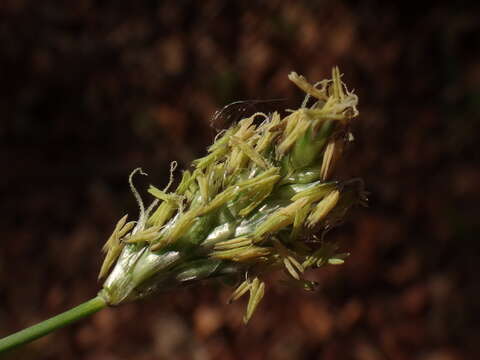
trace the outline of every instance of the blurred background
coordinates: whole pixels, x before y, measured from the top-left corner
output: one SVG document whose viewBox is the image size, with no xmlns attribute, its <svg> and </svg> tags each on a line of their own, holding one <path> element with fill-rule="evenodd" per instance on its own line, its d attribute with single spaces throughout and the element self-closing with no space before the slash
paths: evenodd
<svg viewBox="0 0 480 360">
<path fill-rule="evenodd" d="M 332 66 L 339 65 L 345 82 L 360 96 L 360 116 L 352 126 L 356 141 L 343 160 L 342 177 L 363 177 L 370 192 L 370 208 L 356 210 L 346 224 L 328 235 L 353 254 L 343 266 L 323 268 L 310 275 L 322 284 L 318 292 L 307 293 L 270 283 L 261 306 L 247 328 L 241 322 L 245 301 L 225 305 L 231 290 L 212 283 L 157 296 L 149 300 L 104 311 L 8 355 L 6 359 L 196 359 L 455 360 L 480 358 L 479 205 L 480 172 L 476 147 L 480 128 L 480 28 L 477 9 L 461 1 L 446 5 L 417 2 L 414 7 L 382 1 L 265 1 L 249 2 L 205 1 L 45 1 L 1 0 L 0 5 L 0 231 L 0 331 L 1 337 L 83 302 L 96 294 L 100 286 L 96 279 L 102 260 L 101 247 L 118 219 L 127 212 L 134 218 L 138 211 L 126 179 L 132 170 L 140 165 L 150 176 L 137 179 L 141 189 L 151 182 L 162 188 L 168 181 L 169 162 L 176 159 L 182 169 L 204 153 L 217 131 L 251 112 L 298 107 L 304 96 L 286 78 L 293 69 L 313 81 L 329 77 Z M 242 106 L 211 121 L 216 111 L 234 100 L 286 99 Z"/>
</svg>

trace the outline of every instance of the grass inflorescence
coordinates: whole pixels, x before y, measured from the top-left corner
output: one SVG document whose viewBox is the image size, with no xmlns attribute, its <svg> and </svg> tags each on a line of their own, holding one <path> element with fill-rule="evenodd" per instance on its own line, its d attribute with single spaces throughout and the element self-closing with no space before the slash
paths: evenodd
<svg viewBox="0 0 480 360">
<path fill-rule="evenodd" d="M 139 220 L 128 223 L 126 217 L 121 219 L 104 247 L 106 255 L 99 277 L 108 276 L 100 294 L 112 305 L 145 297 L 156 291 L 215 277 L 233 277 L 241 280 L 231 299 L 235 300 L 248 292 L 250 296 L 244 321 L 248 321 L 264 294 L 265 286 L 261 276 L 269 269 L 283 269 L 292 280 L 307 288 L 311 284 L 302 278 L 307 268 L 331 264 L 341 264 L 347 254 L 337 254 L 331 244 L 318 240 L 317 233 L 321 235 L 341 220 L 352 205 L 364 203 L 365 197 L 361 181 L 341 181 L 332 179 L 332 173 L 346 143 L 351 140 L 350 121 L 358 115 L 357 106 L 358 98 L 342 83 L 338 68 L 333 68 L 332 78 L 312 85 L 302 76 L 291 73 L 288 78 L 307 94 L 301 108 L 287 111 L 288 115 L 283 117 L 277 111 L 269 114 L 259 112 L 243 119 L 218 135 L 205 156 L 194 161 L 192 169 L 184 171 L 175 192 L 151 186 L 147 191 L 155 198 L 147 209 L 134 189 L 141 211 Z"/>
<path fill-rule="evenodd" d="M 212 278 L 223 278 L 238 283 L 229 300 L 234 301 L 247 294 L 249 298 L 244 318 L 245 323 L 249 321 L 265 293 L 264 274 L 271 270 L 282 269 L 291 282 L 306 290 L 312 290 L 316 284 L 304 279 L 306 269 L 343 263 L 348 254 L 339 252 L 336 244 L 323 240 L 327 231 L 342 221 L 351 206 L 366 203 L 362 180 L 335 180 L 332 175 L 345 146 L 353 137 L 350 131 L 351 120 L 358 116 L 357 106 L 358 98 L 342 83 L 339 69 L 334 67 L 331 78 L 312 85 L 303 77 L 291 72 L 289 79 L 307 94 L 299 109 L 285 111 L 289 115 L 283 116 L 278 112 L 253 114 L 218 134 L 207 155 L 194 161 L 191 169 L 183 171 L 180 182 L 174 191 L 169 191 L 177 164 L 172 162 L 170 182 L 163 190 L 151 185 L 147 192 L 154 198 L 147 208 L 132 182 L 136 174 L 147 175 L 140 169 L 133 170 L 128 181 L 140 208 L 138 219 L 129 222 L 127 214 L 119 220 L 103 248 L 106 255 L 98 277 L 105 278 L 103 287 L 96 297 L 63 313 L 0 340 L 0 353 L 26 343 L 108 306 L 135 300 L 166 290 Z"/>
</svg>

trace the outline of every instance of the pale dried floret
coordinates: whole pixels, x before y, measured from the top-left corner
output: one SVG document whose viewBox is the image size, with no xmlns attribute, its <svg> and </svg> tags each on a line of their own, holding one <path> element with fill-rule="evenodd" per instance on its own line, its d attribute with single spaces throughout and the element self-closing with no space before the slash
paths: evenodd
<svg viewBox="0 0 480 360">
<path fill-rule="evenodd" d="M 287 271 L 294 279 L 299 280 L 301 275 L 304 271 L 303 267 L 297 260 L 293 252 L 285 247 L 279 240 L 275 239 L 274 238 L 273 243 L 274 247 L 277 252 L 276 256 L 277 255 L 283 263 Z"/>
<path fill-rule="evenodd" d="M 248 323 L 253 314 L 264 295 L 265 291 L 265 283 L 259 280 L 257 276 L 253 280 L 249 289 L 250 295 L 245 315 L 243 319 L 244 323 Z"/>
<path fill-rule="evenodd" d="M 308 199 L 305 198 L 295 201 L 286 207 L 280 209 L 268 217 L 254 232 L 254 236 L 261 237 L 268 233 L 272 233 L 276 231 L 293 223 L 295 218 L 295 214 L 301 209 L 309 203 Z"/>
<path fill-rule="evenodd" d="M 307 224 L 310 228 L 315 225 L 326 217 L 330 211 L 334 208 L 338 201 L 339 197 L 339 190 L 333 191 L 318 203 L 307 219 Z"/>
<path fill-rule="evenodd" d="M 334 155 L 336 145 L 336 141 L 330 141 L 327 145 L 324 152 L 322 164 L 320 174 L 321 172 L 321 178 L 322 180 L 326 180 L 328 178 L 332 168 L 333 157 Z"/>
<path fill-rule="evenodd" d="M 230 260 L 236 262 L 248 261 L 255 260 L 265 259 L 265 257 L 271 253 L 271 249 L 264 247 L 247 245 L 242 247 L 228 250 L 223 250 L 215 251 L 211 252 L 210 256 L 214 258 L 226 260 Z"/>
<path fill-rule="evenodd" d="M 107 274 L 111 267 L 118 257 L 124 245 L 121 241 L 121 238 L 127 234 L 130 230 L 134 228 L 135 224 L 134 222 L 126 222 L 128 215 L 125 215 L 118 221 L 111 235 L 104 245 L 103 250 L 106 254 L 105 258 L 102 265 L 98 278 L 103 278 Z"/>
<path fill-rule="evenodd" d="M 231 143 L 236 147 L 237 147 L 252 161 L 259 166 L 264 169 L 268 169 L 271 166 L 264 157 L 261 156 L 250 144 L 235 136 L 232 136 L 230 139 Z"/>
<path fill-rule="evenodd" d="M 245 237 L 237 237 L 239 238 L 235 238 L 219 242 L 214 245 L 214 250 L 230 250 L 253 245 L 253 242 L 251 238 Z"/>
</svg>

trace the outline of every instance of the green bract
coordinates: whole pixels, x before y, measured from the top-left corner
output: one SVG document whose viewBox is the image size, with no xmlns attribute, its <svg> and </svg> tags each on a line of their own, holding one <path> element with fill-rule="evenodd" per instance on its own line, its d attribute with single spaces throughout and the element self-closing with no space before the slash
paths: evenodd
<svg viewBox="0 0 480 360">
<path fill-rule="evenodd" d="M 106 255 L 99 277 L 108 276 L 99 295 L 111 306 L 147 296 L 155 292 L 214 277 L 231 277 L 242 280 L 230 299 L 237 299 L 249 291 L 250 297 L 244 321 L 248 321 L 263 296 L 265 285 L 261 279 L 263 272 L 276 268 L 284 269 L 291 279 L 308 290 L 313 284 L 302 279 L 305 269 L 330 264 L 341 264 L 346 254 L 338 254 L 334 245 L 317 240 L 314 234 L 322 234 L 342 220 L 346 212 L 351 206 L 365 201 L 362 182 L 358 180 L 338 181 L 330 178 L 344 146 L 352 137 L 349 131 L 350 120 L 357 116 L 357 96 L 347 90 L 341 81 L 338 68 L 333 68 L 332 80 L 325 80 L 314 85 L 309 84 L 304 77 L 291 73 L 288 78 L 307 94 L 303 105 L 282 118 L 277 111 L 271 114 L 257 113 L 240 121 L 219 135 L 204 157 L 194 161 L 192 171 L 186 170 L 174 193 L 151 186 L 149 192 L 155 199 L 146 210 L 133 185 L 132 189 L 140 204 L 140 216 L 136 222 L 127 222 L 126 216 L 119 221 L 104 248 Z"/>
</svg>

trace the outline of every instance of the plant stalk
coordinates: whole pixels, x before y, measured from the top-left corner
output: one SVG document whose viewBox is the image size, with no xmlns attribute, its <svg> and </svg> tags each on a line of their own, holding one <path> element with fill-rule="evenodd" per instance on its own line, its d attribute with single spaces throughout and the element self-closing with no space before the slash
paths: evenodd
<svg viewBox="0 0 480 360">
<path fill-rule="evenodd" d="M 4 338 L 0 339 L 0 354 L 16 347 L 32 341 L 45 335 L 55 330 L 93 314 L 107 306 L 106 302 L 102 297 L 97 296 L 73 308 L 51 318 L 13 334 Z"/>
</svg>

